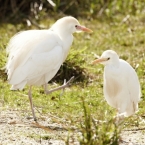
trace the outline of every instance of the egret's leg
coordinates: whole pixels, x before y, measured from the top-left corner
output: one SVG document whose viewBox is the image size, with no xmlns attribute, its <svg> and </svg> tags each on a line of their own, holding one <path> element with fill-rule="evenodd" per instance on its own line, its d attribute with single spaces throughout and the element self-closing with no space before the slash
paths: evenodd
<svg viewBox="0 0 145 145">
<path fill-rule="evenodd" d="M 63 85 L 56 88 L 52 89 L 48 91 L 46 88 L 45 92 L 47 94 L 49 94 L 55 91 L 62 89 L 64 89 L 69 86 L 69 84 L 74 78 L 74 76 L 72 77 L 71 78 L 68 82 L 64 82 L 64 84 Z"/>
<path fill-rule="evenodd" d="M 33 117 L 35 122 L 36 121 L 37 121 L 34 110 L 33 105 L 32 99 L 31 88 L 32 87 L 31 85 L 28 93 L 28 94 L 31 108 Z"/>
<path fill-rule="evenodd" d="M 114 120 L 116 124 L 116 125 L 120 125 L 124 120 L 126 112 L 124 110 L 123 114 L 120 110 L 121 109 L 117 110 L 117 114 L 114 119 Z"/>
<path fill-rule="evenodd" d="M 48 90 L 47 88 L 47 84 L 45 84 L 43 85 L 44 89 L 44 93 L 47 94 Z"/>
<path fill-rule="evenodd" d="M 62 88 L 62 92 L 60 93 L 59 100 L 62 95 L 63 95 L 65 88 Z M 64 81 L 63 85 L 66 85 L 66 79 L 64 79 Z"/>
</svg>

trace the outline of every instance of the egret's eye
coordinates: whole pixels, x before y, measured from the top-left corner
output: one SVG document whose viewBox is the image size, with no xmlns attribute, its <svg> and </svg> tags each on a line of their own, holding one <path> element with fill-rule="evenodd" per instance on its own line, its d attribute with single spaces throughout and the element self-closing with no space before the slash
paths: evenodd
<svg viewBox="0 0 145 145">
<path fill-rule="evenodd" d="M 75 29 L 76 28 L 79 26 L 75 25 Z"/>
<path fill-rule="evenodd" d="M 107 60 L 110 60 L 110 57 L 108 57 Z"/>
</svg>

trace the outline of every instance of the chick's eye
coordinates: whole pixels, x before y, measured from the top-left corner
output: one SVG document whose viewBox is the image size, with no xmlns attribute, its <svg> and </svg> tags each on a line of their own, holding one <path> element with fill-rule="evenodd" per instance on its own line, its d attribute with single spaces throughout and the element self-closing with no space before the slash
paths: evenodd
<svg viewBox="0 0 145 145">
<path fill-rule="evenodd" d="M 75 29 L 76 28 L 79 26 L 75 25 Z"/>
<path fill-rule="evenodd" d="M 110 60 L 110 57 L 108 57 L 107 60 Z"/>
</svg>

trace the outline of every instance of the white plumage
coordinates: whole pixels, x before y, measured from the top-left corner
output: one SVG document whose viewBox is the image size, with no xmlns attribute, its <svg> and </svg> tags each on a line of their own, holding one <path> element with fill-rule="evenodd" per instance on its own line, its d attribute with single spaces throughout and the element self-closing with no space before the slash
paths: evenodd
<svg viewBox="0 0 145 145">
<path fill-rule="evenodd" d="M 26 84 L 33 85 L 42 85 L 48 82 L 56 73 L 60 67 L 63 61 L 64 57 L 65 50 L 63 48 L 63 44 L 61 40 L 56 33 L 52 32 L 48 30 L 28 30 L 30 31 L 26 31 L 19 33 L 11 39 L 8 49 L 10 49 L 10 53 L 8 62 L 6 67 L 8 72 L 7 71 L 9 83 L 13 85 L 12 89 L 18 90 L 16 89 L 23 89 Z"/>
<path fill-rule="evenodd" d="M 104 87 L 103 89 L 105 98 L 108 104 L 118 110 L 118 116 L 122 116 L 127 117 L 133 115 L 138 109 L 138 103 L 140 99 L 141 95 L 140 85 L 137 74 L 136 73 L 129 63 L 121 59 L 119 59 L 119 57 L 116 52 L 115 52 L 111 50 L 106 50 L 108 51 L 104 51 L 101 57 L 93 62 L 94 63 L 101 63 L 105 65 L 104 72 Z"/>
<path fill-rule="evenodd" d="M 10 41 L 7 48 L 7 52 L 9 55 L 6 67 L 8 78 L 9 83 L 12 85 L 11 89 L 14 90 L 18 90 L 16 89 L 22 90 L 25 86 L 27 84 L 31 86 L 34 85 L 40 86 L 41 85 L 46 85 L 55 75 L 66 58 L 73 40 L 73 33 L 78 31 L 82 31 L 91 32 L 91 30 L 83 26 L 82 27 L 76 18 L 69 16 L 60 19 L 48 30 L 30 30 L 21 32 L 15 35 Z M 29 97 L 31 100 L 31 88 L 30 86 Z M 34 112 L 33 115 L 34 119 L 36 119 Z M 33 113 L 33 108 L 32 111 Z"/>
</svg>

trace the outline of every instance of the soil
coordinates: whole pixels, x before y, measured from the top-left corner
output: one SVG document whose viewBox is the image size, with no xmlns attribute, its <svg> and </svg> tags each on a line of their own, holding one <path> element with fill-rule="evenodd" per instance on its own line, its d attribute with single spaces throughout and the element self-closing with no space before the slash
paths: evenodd
<svg viewBox="0 0 145 145">
<path fill-rule="evenodd" d="M 41 118 L 39 118 L 39 123 L 34 122 L 33 119 L 24 118 L 21 116 L 23 116 L 21 112 L 17 110 L 2 110 L 0 114 L 0 145 L 65 145 L 65 142 L 67 139 L 69 132 L 63 125 L 58 123 L 54 123 L 51 119 L 51 116 L 41 116 Z M 137 128 L 132 128 L 127 130 L 123 130 L 121 134 L 121 140 L 122 140 L 119 145 L 145 145 L 145 128 L 139 128 L 135 127 Z M 79 145 L 76 138 L 73 135 L 73 137 L 69 142 L 70 145 Z"/>
</svg>

